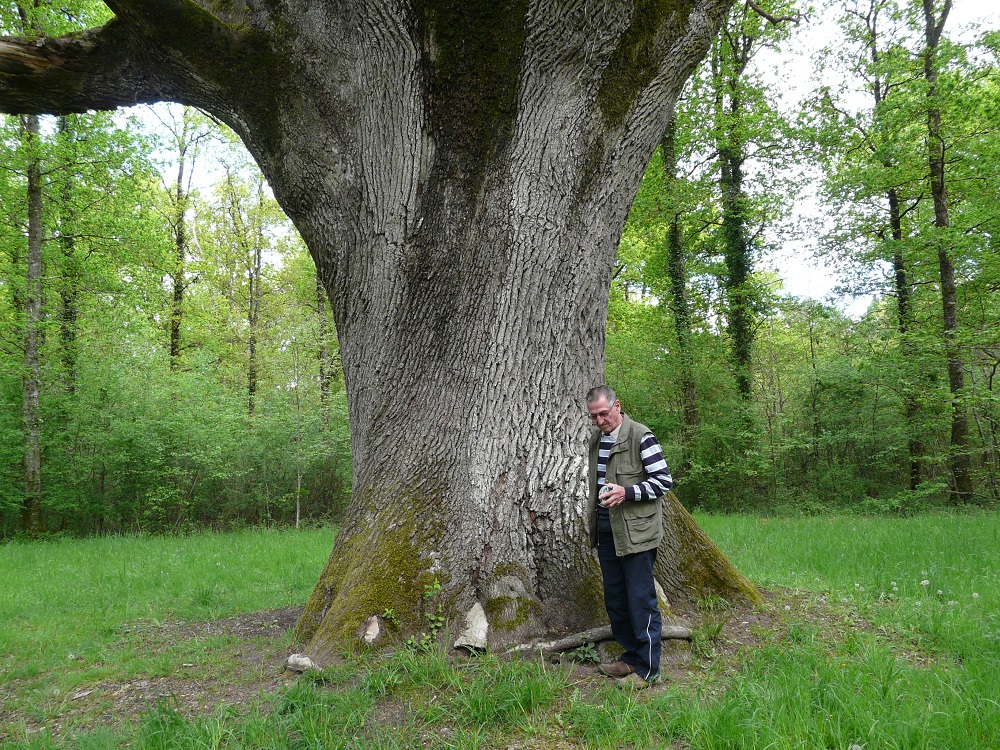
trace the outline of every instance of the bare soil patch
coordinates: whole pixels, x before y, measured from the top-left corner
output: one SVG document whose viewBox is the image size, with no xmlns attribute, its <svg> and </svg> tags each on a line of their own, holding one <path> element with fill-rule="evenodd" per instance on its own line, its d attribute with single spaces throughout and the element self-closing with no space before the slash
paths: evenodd
<svg viewBox="0 0 1000 750">
<path fill-rule="evenodd" d="M 140 650 L 146 657 L 161 654 L 169 648 L 222 636 L 231 638 L 232 646 L 221 655 L 216 648 L 206 652 L 207 664 L 195 657 L 177 664 L 174 675 L 132 679 L 108 679 L 62 694 L 54 689 L 41 710 L 49 717 L 36 719 L 16 715 L 0 706 L 0 741 L 8 739 L 15 723 L 22 724 L 29 735 L 47 730 L 57 737 L 69 731 L 74 734 L 100 727 L 115 727 L 133 723 L 144 713 L 164 702 L 187 716 L 209 714 L 224 706 L 242 706 L 264 690 L 275 689 L 281 684 L 280 676 L 287 653 L 288 634 L 297 622 L 301 607 L 256 612 L 213 621 L 193 622 L 167 622 L 159 625 L 139 624 L 121 630 L 123 642 L 118 647 Z M 13 681 L 5 692 L 11 697 L 24 686 L 23 681 Z"/>
</svg>

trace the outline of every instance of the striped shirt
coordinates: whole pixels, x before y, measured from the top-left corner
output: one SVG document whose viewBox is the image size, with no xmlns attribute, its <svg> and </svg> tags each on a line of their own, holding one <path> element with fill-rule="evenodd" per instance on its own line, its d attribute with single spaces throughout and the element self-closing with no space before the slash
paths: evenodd
<svg viewBox="0 0 1000 750">
<path fill-rule="evenodd" d="M 660 497 L 673 486 L 672 476 L 666 463 L 659 443 L 650 431 L 643 435 L 640 445 L 640 456 L 647 477 L 645 481 L 625 488 L 625 500 L 646 500 Z M 616 441 L 616 434 L 602 434 L 598 448 L 597 471 L 597 480 L 598 488 L 604 485 L 610 452 Z"/>
</svg>

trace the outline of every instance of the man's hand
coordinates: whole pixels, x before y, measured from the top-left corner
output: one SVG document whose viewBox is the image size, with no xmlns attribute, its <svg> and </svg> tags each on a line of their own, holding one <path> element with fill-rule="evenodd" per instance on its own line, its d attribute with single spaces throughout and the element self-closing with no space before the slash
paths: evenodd
<svg viewBox="0 0 1000 750">
<path fill-rule="evenodd" d="M 622 485 L 606 484 L 602 486 L 599 496 L 601 506 L 607 508 L 611 508 L 621 504 L 625 501 L 625 489 Z"/>
</svg>

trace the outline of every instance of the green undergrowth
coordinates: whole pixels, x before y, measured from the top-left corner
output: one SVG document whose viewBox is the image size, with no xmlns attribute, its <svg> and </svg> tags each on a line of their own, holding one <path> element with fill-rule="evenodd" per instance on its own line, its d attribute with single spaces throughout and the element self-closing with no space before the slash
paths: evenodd
<svg viewBox="0 0 1000 750">
<path fill-rule="evenodd" d="M 56 737 L 46 731 L 31 735 L 15 726 L 3 727 L 11 750 L 78 748 L 520 748 L 563 750 L 570 748 L 845 748 L 983 749 L 1000 747 L 1000 576 L 995 561 L 1000 553 L 1000 519 L 994 514 L 968 516 L 929 516 L 897 520 L 854 517 L 791 519 L 701 516 L 697 520 L 740 570 L 773 593 L 763 611 L 730 610 L 716 601 L 701 608 L 729 625 L 719 632 L 701 626 L 704 641 L 687 668 L 672 671 L 663 687 L 639 693 L 625 692 L 587 672 L 534 659 L 505 660 L 496 656 L 456 659 L 433 648 L 404 649 L 393 655 L 359 654 L 284 686 L 262 689 L 237 706 L 192 713 L 171 697 L 120 728 L 65 729 Z M 189 646 L 179 642 L 163 669 L 181 659 L 195 661 Z M 219 652 L 237 648 L 234 642 L 219 643 Z M 99 631 L 90 633 L 96 644 L 103 638 Z M 741 622 L 740 644 L 732 642 Z M 38 622 L 27 615 L 19 623 Z"/>
</svg>

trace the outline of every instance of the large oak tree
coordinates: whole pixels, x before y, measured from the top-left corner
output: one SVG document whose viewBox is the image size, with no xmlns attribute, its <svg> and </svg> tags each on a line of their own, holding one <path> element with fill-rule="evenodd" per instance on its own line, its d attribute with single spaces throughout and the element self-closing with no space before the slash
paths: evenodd
<svg viewBox="0 0 1000 750">
<path fill-rule="evenodd" d="M 335 314 L 349 404 L 354 470 L 354 496 L 331 556 L 299 625 L 318 654 L 344 639 L 366 616 L 391 608 L 405 631 L 420 630 L 427 608 L 460 617 L 478 602 L 486 612 L 494 645 L 594 622 L 601 617 L 599 574 L 583 539 L 585 410 L 581 394 L 602 379 L 605 317 L 616 245 L 646 163 L 663 132 L 682 84 L 704 54 L 733 0 L 190 0 L 107 0 L 115 17 L 102 27 L 59 38 L 0 40 L 0 108 L 7 112 L 64 113 L 168 100 L 199 107 L 230 125 L 245 142 L 310 249 Z M 759 594 L 730 566 L 671 497 L 657 574 L 669 596 Z"/>
</svg>

